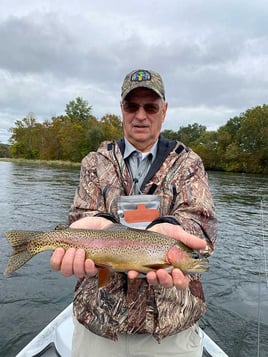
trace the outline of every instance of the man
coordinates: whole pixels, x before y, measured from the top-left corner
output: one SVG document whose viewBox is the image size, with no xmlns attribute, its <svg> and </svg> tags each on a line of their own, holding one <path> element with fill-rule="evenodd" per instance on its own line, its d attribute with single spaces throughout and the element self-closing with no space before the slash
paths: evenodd
<svg viewBox="0 0 268 357">
<path fill-rule="evenodd" d="M 163 81 L 157 72 L 145 70 L 134 70 L 125 77 L 122 87 L 121 106 L 123 121 L 124 138 L 116 142 L 103 142 L 97 152 L 91 152 L 82 160 L 80 181 L 69 216 L 70 227 L 104 229 L 121 220 L 119 206 L 121 197 L 139 202 L 150 195 L 159 198 L 158 214 L 145 228 L 173 237 L 206 256 L 213 252 L 217 233 L 217 225 L 213 203 L 202 161 L 196 154 L 179 142 L 166 140 L 160 136 L 161 127 L 166 115 L 168 105 L 166 101 Z M 69 249 L 65 252 L 61 247 L 53 253 L 51 260 L 52 268 L 66 276 L 74 275 L 79 279 L 76 287 L 74 299 L 74 318 L 75 330 L 73 338 L 73 356 L 152 356 L 202 356 L 202 349 L 196 323 L 204 313 L 206 309 L 202 287 L 199 274 L 185 274 L 177 268 L 170 273 L 163 269 L 152 271 L 142 278 L 134 271 L 114 274 L 111 282 L 101 289 L 97 288 L 98 270 L 91 259 L 85 259 L 85 251 Z M 146 221 L 141 213 L 140 222 Z M 145 208 L 146 212 L 150 214 L 150 209 Z"/>
</svg>

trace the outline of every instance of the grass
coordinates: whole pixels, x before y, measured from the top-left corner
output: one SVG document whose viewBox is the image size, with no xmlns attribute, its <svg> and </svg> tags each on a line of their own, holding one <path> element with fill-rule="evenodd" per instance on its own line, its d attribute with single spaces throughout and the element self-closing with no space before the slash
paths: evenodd
<svg viewBox="0 0 268 357">
<path fill-rule="evenodd" d="M 81 164 L 77 162 L 66 161 L 60 160 L 34 160 L 18 158 L 0 158 L 0 162 L 12 162 L 26 164 L 44 165 L 58 167 L 62 166 L 67 167 L 75 167 L 79 168 Z"/>
</svg>

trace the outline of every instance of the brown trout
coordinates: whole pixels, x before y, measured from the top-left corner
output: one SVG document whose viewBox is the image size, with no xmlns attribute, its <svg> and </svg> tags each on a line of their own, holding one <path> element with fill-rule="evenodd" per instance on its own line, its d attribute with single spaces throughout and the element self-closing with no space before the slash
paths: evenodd
<svg viewBox="0 0 268 357">
<path fill-rule="evenodd" d="M 166 269 L 170 271 L 174 268 L 178 268 L 185 273 L 196 272 L 200 272 L 208 270 L 207 263 L 207 259 L 201 259 L 196 257 L 196 253 L 191 249 L 175 239 L 168 236 L 150 231 L 130 228 L 119 225 L 114 225 L 105 230 L 72 229 L 58 230 L 48 232 L 15 230 L 6 232 L 6 236 L 10 244 L 13 248 L 13 253 L 8 262 L 4 275 L 7 275 L 17 270 L 35 255 L 46 250 L 54 250 L 59 247 L 66 249 L 73 247 L 85 249 L 86 257 L 92 259 L 98 267 L 103 268 L 103 275 L 105 270 L 111 272 L 126 272 L 130 270 L 135 270 L 141 273 L 144 273 L 161 268 Z M 100 287 L 106 284 L 108 279 L 104 282 L 100 283 Z M 174 260 L 167 257 L 169 251 L 169 257 L 175 256 Z"/>
</svg>

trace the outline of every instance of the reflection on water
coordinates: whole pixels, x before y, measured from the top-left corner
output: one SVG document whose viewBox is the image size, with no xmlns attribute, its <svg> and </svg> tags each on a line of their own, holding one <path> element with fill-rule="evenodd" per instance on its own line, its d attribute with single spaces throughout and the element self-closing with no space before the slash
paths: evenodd
<svg viewBox="0 0 268 357">
<path fill-rule="evenodd" d="M 268 356 L 268 290 L 264 262 L 264 251 L 268 255 L 267 231 L 268 201 L 268 176 L 210 172 L 209 177 L 219 220 L 219 237 L 215 253 L 210 260 L 210 271 L 202 276 L 209 310 L 200 324 L 206 331 L 230 356 L 256 356 L 258 340 L 258 315 L 260 311 L 260 357 Z M 59 223 L 64 223 L 68 212 L 79 177 L 79 169 L 55 168 L 51 167 L 0 162 L 1 171 L 0 180 L 1 241 L 0 260 L 1 271 L 3 272 L 11 251 L 4 237 L 4 231 L 12 229 L 25 229 L 48 230 L 53 229 Z M 44 252 L 35 257 L 11 277 L 6 278 L 0 275 L 0 337 L 0 355 L 9 357 L 13 356 L 64 307 L 71 301 L 75 280 L 71 278 L 66 279 L 51 270 L 49 264 L 50 252 Z"/>
</svg>

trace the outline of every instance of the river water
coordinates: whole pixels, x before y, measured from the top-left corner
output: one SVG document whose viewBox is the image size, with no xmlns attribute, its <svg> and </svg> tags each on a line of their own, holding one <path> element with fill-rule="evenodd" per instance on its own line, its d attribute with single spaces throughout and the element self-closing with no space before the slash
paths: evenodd
<svg viewBox="0 0 268 357">
<path fill-rule="evenodd" d="M 209 178 L 219 220 L 219 236 L 215 253 L 210 259 L 210 269 L 208 273 L 203 274 L 203 283 L 208 306 L 208 311 L 200 325 L 225 351 L 230 356 L 257 356 L 268 357 L 268 284 L 267 280 L 268 256 L 268 176 L 213 172 L 209 172 Z M 0 162 L 0 213 L 1 217 L 0 232 L 0 272 L 4 271 L 11 250 L 5 238 L 4 232 L 11 229 L 44 230 L 52 230 L 58 223 L 64 223 L 79 179 L 79 169 L 69 168 L 56 168 L 44 166 L 6 162 Z M 52 252 L 44 252 L 35 257 L 13 275 L 6 278 L 0 273 L 0 357 L 13 357 L 26 344 L 71 301 L 75 282 L 74 278 L 65 278 L 50 270 L 49 259 Z"/>
</svg>

